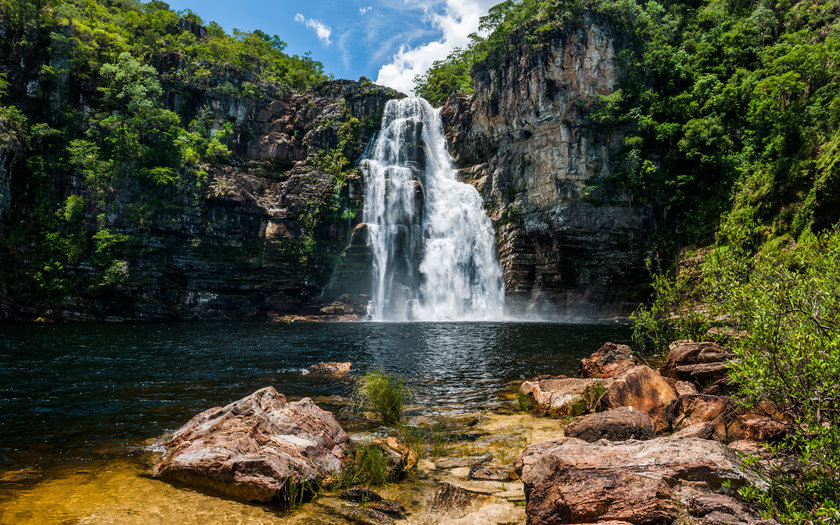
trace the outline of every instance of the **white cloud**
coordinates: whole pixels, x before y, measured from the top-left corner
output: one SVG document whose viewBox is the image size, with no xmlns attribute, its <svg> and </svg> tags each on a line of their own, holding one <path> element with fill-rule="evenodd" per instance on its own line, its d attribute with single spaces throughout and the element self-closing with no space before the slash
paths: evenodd
<svg viewBox="0 0 840 525">
<path fill-rule="evenodd" d="M 296 22 L 305 24 L 306 27 L 314 31 L 319 39 L 326 45 L 330 45 L 331 43 L 330 36 L 332 31 L 330 27 L 315 19 L 306 19 L 301 13 L 297 13 L 294 18 Z"/>
<path fill-rule="evenodd" d="M 364 15 L 372 9 L 372 6 L 366 6 L 368 7 L 363 7 L 359 8 L 360 15 Z"/>
<path fill-rule="evenodd" d="M 376 83 L 388 86 L 405 93 L 413 93 L 413 80 L 416 75 L 422 74 L 437 60 L 443 59 L 456 48 L 466 46 L 469 42 L 468 36 L 478 30 L 479 19 L 494 5 L 500 0 L 446 0 L 443 9 L 433 9 L 441 3 L 433 0 L 412 2 L 418 7 L 426 10 L 430 24 L 442 34 L 438 40 L 414 47 L 402 46 L 389 63 L 381 66 Z"/>
</svg>

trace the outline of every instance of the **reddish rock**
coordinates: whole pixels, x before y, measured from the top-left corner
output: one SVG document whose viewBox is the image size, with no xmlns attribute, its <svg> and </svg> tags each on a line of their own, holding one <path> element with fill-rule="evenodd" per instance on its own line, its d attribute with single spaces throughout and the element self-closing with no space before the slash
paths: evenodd
<svg viewBox="0 0 840 525">
<path fill-rule="evenodd" d="M 731 381 L 728 377 L 719 380 L 699 392 L 706 395 L 724 396 L 733 396 L 738 392 L 739 386 Z"/>
<path fill-rule="evenodd" d="M 781 440 L 794 430 L 793 424 L 780 418 L 776 418 L 752 412 L 738 415 L 732 434 L 738 438 L 763 442 L 772 442 Z"/>
<path fill-rule="evenodd" d="M 352 362 L 325 362 L 309 366 L 307 371 L 311 374 L 318 375 L 345 375 L 349 374 L 352 366 Z"/>
<path fill-rule="evenodd" d="M 291 404 L 272 387 L 266 387 L 236 402 L 202 412 L 178 429 L 164 445 L 166 452 L 153 468 L 154 476 L 216 491 L 240 500 L 264 502 L 287 499 L 287 485 L 297 485 L 305 490 L 307 482 L 325 482 L 341 472 L 349 457 L 352 442 L 331 413 L 321 410 L 308 397 Z"/>
<path fill-rule="evenodd" d="M 740 468 L 736 454 L 717 442 L 703 439 L 662 437 L 647 441 L 600 442 L 588 443 L 571 437 L 530 445 L 516 460 L 513 467 L 525 485 L 526 509 L 529 525 L 540 525 L 595 522 L 612 520 L 625 521 L 632 524 L 671 523 L 684 512 L 677 489 L 684 480 L 692 486 L 703 486 L 715 491 L 728 481 L 734 490 L 750 481 Z"/>
<path fill-rule="evenodd" d="M 728 496 L 722 494 L 702 493 L 691 498 L 689 505 L 690 514 L 699 519 L 692 521 L 700 525 L 767 525 L 778 524 L 773 520 L 764 520 L 754 511 L 742 503 Z"/>
<path fill-rule="evenodd" d="M 531 381 L 523 382 L 520 388 L 520 393 L 528 396 L 531 410 L 539 416 L 549 415 L 555 417 L 570 415 L 574 416 L 581 415 L 591 410 L 600 395 L 604 391 L 606 383 L 599 379 L 585 379 L 561 377 L 540 376 Z"/>
<path fill-rule="evenodd" d="M 672 402 L 666 409 L 666 416 L 673 431 L 679 431 L 703 423 L 709 423 L 713 428 L 713 438 L 722 441 L 727 441 L 729 437 L 729 427 L 736 414 L 736 405 L 732 398 L 721 396 L 711 396 L 700 394 L 692 394 L 681 396 Z"/>
<path fill-rule="evenodd" d="M 698 423 L 675 432 L 670 436 L 681 438 L 689 438 L 712 439 L 715 433 L 715 426 L 710 423 Z"/>
<path fill-rule="evenodd" d="M 375 440 L 371 444 L 378 446 L 385 456 L 390 479 L 399 479 L 415 467 L 418 459 L 417 454 L 394 437 L 388 437 Z"/>
<path fill-rule="evenodd" d="M 693 383 L 686 381 L 675 381 L 674 387 L 678 395 L 689 395 L 699 393 L 696 387 Z"/>
<path fill-rule="evenodd" d="M 616 376 L 631 368 L 636 364 L 636 360 L 632 356 L 632 349 L 628 346 L 608 342 L 588 358 L 582 359 L 579 369 L 579 375 L 586 378 L 608 378 Z"/>
<path fill-rule="evenodd" d="M 612 441 L 621 441 L 631 439 L 646 440 L 655 437 L 655 430 L 653 422 L 646 413 L 631 407 L 622 407 L 603 412 L 587 415 L 578 420 L 571 423 L 565 427 L 564 432 L 567 437 L 577 438 L 589 442 L 594 442 L 600 439 L 606 439 Z"/>
<path fill-rule="evenodd" d="M 633 368 L 616 377 L 598 401 L 596 409 L 600 411 L 627 406 L 646 412 L 654 422 L 657 432 L 663 431 L 669 428 L 665 412 L 666 407 L 677 398 L 676 391 L 670 386 L 666 380 L 647 366 L 641 365 Z"/>
<path fill-rule="evenodd" d="M 727 362 L 736 356 L 731 351 L 713 342 L 676 342 L 671 345 L 667 360 L 659 370 L 661 375 L 680 380 L 687 380 L 695 382 L 703 382 L 716 381 L 725 377 L 728 369 Z"/>
</svg>

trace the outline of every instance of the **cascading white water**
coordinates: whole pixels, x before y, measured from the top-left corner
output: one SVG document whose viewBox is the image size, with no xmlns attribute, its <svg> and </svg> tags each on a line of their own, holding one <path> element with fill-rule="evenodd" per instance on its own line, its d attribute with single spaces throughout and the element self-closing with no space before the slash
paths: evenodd
<svg viewBox="0 0 840 525">
<path fill-rule="evenodd" d="M 368 241 L 374 256 L 373 296 L 368 310 L 373 320 L 480 320 L 501 319 L 504 314 L 504 288 L 501 268 L 497 258 L 492 225 L 483 208 L 481 198 L 475 188 L 458 180 L 446 147 L 439 110 L 434 109 L 422 98 L 388 101 L 384 112 L 381 129 L 370 157 L 361 163 L 366 174 L 364 221 L 368 224 Z"/>
</svg>

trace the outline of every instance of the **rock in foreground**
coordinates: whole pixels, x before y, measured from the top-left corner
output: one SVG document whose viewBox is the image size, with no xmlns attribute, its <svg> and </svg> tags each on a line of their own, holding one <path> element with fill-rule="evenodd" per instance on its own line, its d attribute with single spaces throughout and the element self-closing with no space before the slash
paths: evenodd
<svg viewBox="0 0 840 525">
<path fill-rule="evenodd" d="M 634 524 L 671 523 L 680 518 L 687 518 L 682 502 L 685 498 L 718 491 L 724 482 L 730 482 L 733 489 L 743 486 L 747 479 L 740 469 L 736 455 L 720 443 L 703 439 L 662 437 L 647 441 L 628 441 L 619 443 L 604 441 L 589 443 L 575 438 L 566 438 L 531 445 L 515 460 L 514 468 L 525 484 L 526 508 L 529 525 L 592 523 L 611 520 L 622 521 Z M 745 519 L 734 523 L 756 523 Z"/>
<path fill-rule="evenodd" d="M 350 455 L 351 443 L 346 433 L 331 413 L 322 410 L 308 398 L 290 403 L 272 387 L 267 387 L 224 407 L 213 408 L 197 415 L 176 431 L 164 445 L 166 452 L 154 467 L 154 476 L 212 490 L 240 500 L 262 502 L 287 501 L 295 494 L 305 492 L 308 484 L 328 481 L 342 470 Z"/>
</svg>

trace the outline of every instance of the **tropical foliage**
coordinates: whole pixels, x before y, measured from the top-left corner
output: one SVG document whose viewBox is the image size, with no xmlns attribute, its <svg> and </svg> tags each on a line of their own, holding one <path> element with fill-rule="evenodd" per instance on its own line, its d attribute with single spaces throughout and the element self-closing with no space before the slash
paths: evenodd
<svg viewBox="0 0 840 525">
<path fill-rule="evenodd" d="M 28 183 L 16 197 L 15 210 L 32 220 L 14 222 L 1 238 L 3 244 L 1 252 L 16 262 L 0 261 L 10 269 L 9 284 L 18 296 L 30 294 L 43 300 L 60 299 L 84 286 L 90 290 L 116 285 L 130 278 L 129 268 L 122 256 L 133 247 L 134 234 L 112 233 L 107 222 L 108 206 L 120 206 L 120 215 L 130 219 L 121 230 L 140 232 L 149 216 L 171 204 L 175 195 L 203 195 L 208 165 L 233 157 L 233 123 L 216 121 L 204 112 L 183 109 L 199 105 L 196 92 L 218 99 L 252 100 L 290 90 L 303 90 L 326 78 L 322 64 L 309 57 L 285 54 L 286 42 L 260 31 L 226 33 L 217 23 L 206 24 L 191 11 L 175 12 L 163 1 L 107 0 L 0 0 L 0 144 L 13 139 L 20 149 L 28 150 L 16 169 Z M 98 276 L 92 284 L 68 268 L 91 263 Z M 74 189 L 56 191 L 56 181 L 66 180 L 69 172 L 83 183 Z M 140 198 L 124 202 L 112 196 L 126 190 Z"/>
</svg>

